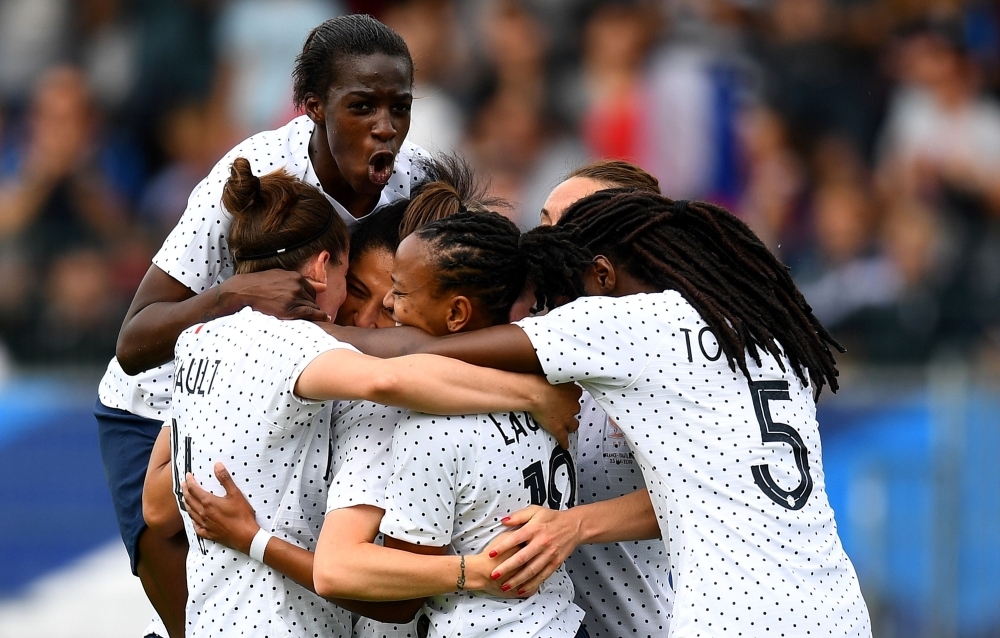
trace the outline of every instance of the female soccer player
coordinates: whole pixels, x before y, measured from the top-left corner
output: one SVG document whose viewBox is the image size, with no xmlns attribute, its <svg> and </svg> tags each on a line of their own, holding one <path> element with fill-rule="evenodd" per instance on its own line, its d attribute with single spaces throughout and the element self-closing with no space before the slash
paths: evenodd
<svg viewBox="0 0 1000 638">
<path fill-rule="evenodd" d="M 524 413 L 506 412 L 443 418 L 411 413 L 398 423 L 393 438 L 393 465 L 381 512 L 370 506 L 360 506 L 349 488 L 330 497 L 346 508 L 329 512 L 316 555 L 314 575 L 318 593 L 342 597 L 397 596 L 391 583 L 374 590 L 363 551 L 377 528 L 385 534 L 385 546 L 432 554 L 465 554 L 481 552 L 503 528 L 501 519 L 531 503 L 557 508 L 573 505 L 576 489 L 572 457 Z M 538 270 L 538 263 L 524 257 L 531 248 L 520 241 L 520 233 L 512 222 L 494 213 L 460 213 L 422 226 L 400 244 L 394 264 L 392 293 L 385 298 L 397 321 L 442 336 L 506 322 L 512 305 L 521 292 L 529 270 Z M 576 636 L 584 613 L 573 604 L 572 584 L 560 570 L 530 598 L 512 599 L 461 591 L 429 599 L 424 613 L 431 637 L 459 632 L 464 636 L 501 635 Z M 533 259 L 546 259 L 540 252 Z"/>
<path fill-rule="evenodd" d="M 535 507 L 514 514 L 505 525 L 522 527 L 515 534 L 529 544 L 528 552 L 538 551 L 542 556 L 532 561 L 534 570 L 547 555 L 549 562 L 542 569 L 547 573 L 564 562 L 576 589 L 576 603 L 587 612 L 585 624 L 591 638 L 609 638 L 665 634 L 669 623 L 673 595 L 670 584 L 667 548 L 659 536 L 652 507 L 640 469 L 620 430 L 589 393 L 584 393 L 575 449 L 578 485 L 578 504 L 586 506 L 564 511 L 555 511 Z M 619 160 L 600 160 L 573 170 L 564 181 L 555 187 L 543 205 L 540 222 L 544 227 L 556 224 L 568 207 L 583 197 L 611 188 L 627 188 L 660 194 L 658 180 L 635 165 Z M 592 521 L 627 519 L 637 524 L 627 537 L 650 536 L 645 540 L 622 541 L 606 536 L 595 542 Z"/>
<path fill-rule="evenodd" d="M 482 208 L 477 198 L 480 194 L 470 168 L 458 159 L 453 157 L 430 162 L 422 167 L 437 180 L 423 185 L 409 207 L 401 200 L 380 209 L 360 222 L 352 237 L 351 265 L 348 274 L 348 298 L 338 315 L 338 324 L 379 327 L 396 324 L 390 314 L 387 321 L 370 307 L 372 297 L 379 294 L 378 307 L 384 311 L 382 300 L 391 288 L 391 270 L 393 255 L 399 242 L 401 228 L 414 229 L 426 219 L 435 219 L 456 213 L 460 207 Z M 329 525 L 338 527 L 345 508 L 372 506 L 374 531 L 381 519 L 385 490 L 392 465 L 391 447 L 393 429 L 403 410 L 366 401 L 341 401 L 334 412 L 335 470 L 328 500 Z M 221 498 L 207 493 L 191 480 L 184 487 L 185 498 L 196 528 L 203 536 L 235 548 L 246 545 L 257 529 L 253 513 L 243 496 L 227 476 L 223 466 L 216 471 L 221 483 L 227 486 L 227 497 Z M 416 636 L 416 629 L 411 623 L 387 624 L 361 618 L 355 625 L 354 637 L 383 638 Z M 300 565 L 289 565 L 271 561 L 269 565 L 288 574 L 312 570 L 312 557 L 299 552 Z M 376 540 L 373 531 L 367 542 Z"/>
<path fill-rule="evenodd" d="M 293 573 L 291 577 L 259 567 L 267 551 L 309 551 L 314 547 L 326 499 L 325 488 L 334 453 L 326 402 L 332 399 L 362 399 L 399 404 L 423 411 L 451 413 L 501 409 L 567 409 L 567 393 L 540 391 L 549 386 L 537 378 L 489 371 L 435 357 L 383 361 L 367 357 L 336 341 L 311 322 L 281 320 L 246 308 L 239 313 L 200 324 L 181 333 L 175 351 L 176 367 L 172 404 L 172 460 L 176 482 L 194 470 L 203 475 L 217 460 L 228 460 L 234 481 L 242 485 L 250 502 L 270 531 L 258 531 L 246 552 L 254 561 L 216 544 L 201 542 L 189 517 L 184 518 L 189 543 L 187 624 L 185 635 L 197 637 L 230 630 L 312 636 L 332 630 L 335 635 L 350 636 L 350 623 L 343 611 L 311 594 L 311 574 Z M 280 171 L 258 179 L 244 158 L 236 159 L 222 201 L 235 216 L 230 236 L 238 273 L 276 267 L 298 271 L 313 282 L 321 309 L 334 315 L 346 295 L 347 229 L 327 199 L 318 191 Z M 449 591 L 440 584 L 454 578 L 457 565 L 447 559 L 410 561 L 396 558 L 392 564 L 397 579 L 423 578 L 425 591 Z M 286 542 L 270 547 L 272 532 Z M 478 569 L 482 583 L 489 570 Z"/>
<path fill-rule="evenodd" d="M 871 636 L 870 622 L 853 567 L 842 548 L 826 494 L 814 404 L 824 384 L 837 388 L 832 336 L 818 323 L 784 267 L 743 223 L 723 209 L 707 203 L 676 201 L 642 192 L 601 191 L 574 204 L 550 232 L 567 232 L 593 256 L 584 270 L 559 267 L 567 276 L 559 294 L 572 290 L 580 298 L 547 314 L 506 326 L 430 340 L 402 330 L 394 343 L 384 334 L 376 345 L 362 333 L 340 334 L 370 352 L 426 351 L 511 370 L 544 372 L 551 383 L 578 381 L 616 421 L 641 467 L 663 537 L 668 542 L 675 595 L 668 636 L 791 635 Z M 541 296 L 554 299 L 543 286 Z"/>
<path fill-rule="evenodd" d="M 221 207 L 221 191 L 235 157 L 248 157 L 259 174 L 281 168 L 323 190 L 348 226 L 380 204 L 408 195 L 417 177 L 412 163 L 423 151 L 404 141 L 409 128 L 413 64 L 404 41 L 394 32 L 369 16 L 352 15 L 330 19 L 311 32 L 294 67 L 294 100 L 306 113 L 278 130 L 256 134 L 230 151 L 192 193 L 186 212 L 156 256 L 131 305 L 120 333 L 117 351 L 102 382 L 95 409 L 104 465 L 123 539 L 135 572 L 173 638 L 180 638 L 183 631 L 184 582 L 183 557 L 187 552 L 182 536 L 169 541 L 147 533 L 141 514 L 141 491 L 150 451 L 169 407 L 174 345 L 180 332 L 199 321 L 224 316 L 249 307 L 283 318 L 323 319 L 327 316 L 316 304 L 311 283 L 299 273 L 273 270 L 234 275 L 228 235 L 232 219 Z"/>
</svg>

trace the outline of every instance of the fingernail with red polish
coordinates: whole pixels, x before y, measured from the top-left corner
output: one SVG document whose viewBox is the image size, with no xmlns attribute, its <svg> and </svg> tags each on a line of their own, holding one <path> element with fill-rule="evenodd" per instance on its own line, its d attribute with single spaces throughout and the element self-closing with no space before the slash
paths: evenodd
<svg viewBox="0 0 1000 638">
<path fill-rule="evenodd" d="M 491 552 L 490 550 L 489 556 L 490 558 L 494 558 L 497 556 L 497 552 L 496 550 L 492 550 Z"/>
<path fill-rule="evenodd" d="M 501 576 L 500 572 L 496 571 L 491 574 L 491 578 L 494 580 L 498 579 Z"/>
<path fill-rule="evenodd" d="M 510 520 L 511 518 L 512 517 L 508 516 L 501 519 L 501 523 L 504 523 Z"/>
<path fill-rule="evenodd" d="M 518 591 L 518 595 L 524 595 L 526 591 L 522 589 Z"/>
<path fill-rule="evenodd" d="M 510 586 L 506 584 L 504 584 L 501 588 L 502 591 L 505 592 L 509 590 L 510 588 Z"/>
</svg>

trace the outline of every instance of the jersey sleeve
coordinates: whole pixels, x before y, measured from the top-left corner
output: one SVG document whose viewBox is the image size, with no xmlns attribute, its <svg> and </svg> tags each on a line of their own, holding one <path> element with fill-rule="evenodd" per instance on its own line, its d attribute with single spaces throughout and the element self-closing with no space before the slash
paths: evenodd
<svg viewBox="0 0 1000 638">
<path fill-rule="evenodd" d="M 626 309 L 621 307 L 613 297 L 585 297 L 556 309 L 546 315 L 527 318 L 514 323 L 525 332 L 531 342 L 547 380 L 553 384 L 580 382 L 599 384 L 612 387 L 625 387 L 633 383 L 646 364 L 647 343 L 638 348 L 634 336 L 627 328 Z"/>
<path fill-rule="evenodd" d="M 302 398 L 295 394 L 294 389 L 300 375 L 318 356 L 331 350 L 343 349 L 357 352 L 353 347 L 336 339 L 311 322 L 301 321 L 282 321 L 268 317 L 274 329 L 264 333 L 261 345 L 252 348 L 259 356 L 253 358 L 260 364 L 255 373 L 264 376 L 259 387 L 271 388 L 268 392 L 251 398 L 263 416 L 279 427 L 289 427 L 315 415 L 316 407 L 329 402 Z"/>
<path fill-rule="evenodd" d="M 362 409 L 361 415 L 340 432 L 341 424 L 336 413 L 333 420 L 337 453 L 337 469 L 328 494 L 327 511 L 360 505 L 370 505 L 383 509 L 387 484 L 393 466 L 392 445 L 392 434 L 404 410 L 389 406 L 385 406 L 363 401 L 354 409 Z"/>
<path fill-rule="evenodd" d="M 393 439 L 393 466 L 385 496 L 385 513 L 380 526 L 381 532 L 395 539 L 417 545 L 441 547 L 449 544 L 453 538 L 456 507 L 465 488 L 471 484 L 477 455 L 475 425 L 465 417 L 444 417 L 412 413 L 403 418 L 397 426 Z"/>
</svg>

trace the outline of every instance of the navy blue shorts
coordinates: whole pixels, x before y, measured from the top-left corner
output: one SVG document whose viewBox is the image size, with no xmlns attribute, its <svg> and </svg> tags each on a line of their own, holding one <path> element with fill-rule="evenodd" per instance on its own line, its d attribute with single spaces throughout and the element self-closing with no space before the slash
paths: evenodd
<svg viewBox="0 0 1000 638">
<path fill-rule="evenodd" d="M 142 512 L 142 493 L 146 472 L 154 443 L 161 430 L 162 422 L 137 416 L 125 411 L 107 407 L 98 400 L 95 404 L 94 413 L 97 421 L 100 449 L 106 477 L 112 498 L 122 538 L 130 559 L 132 571 L 136 575 L 138 559 L 138 542 L 140 534 L 146 527 Z"/>
</svg>

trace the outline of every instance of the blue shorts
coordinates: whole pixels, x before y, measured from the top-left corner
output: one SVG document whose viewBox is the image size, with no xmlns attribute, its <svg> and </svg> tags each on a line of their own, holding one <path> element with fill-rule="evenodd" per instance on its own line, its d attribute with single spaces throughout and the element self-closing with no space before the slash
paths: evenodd
<svg viewBox="0 0 1000 638">
<path fill-rule="evenodd" d="M 162 422 L 137 416 L 125 411 L 107 407 L 97 400 L 94 411 L 98 426 L 99 444 L 107 482 L 110 490 L 122 538 L 130 559 L 133 574 L 137 573 L 139 535 L 146 527 L 142 512 L 142 493 L 146 472 L 154 443 L 161 430 Z"/>
</svg>

